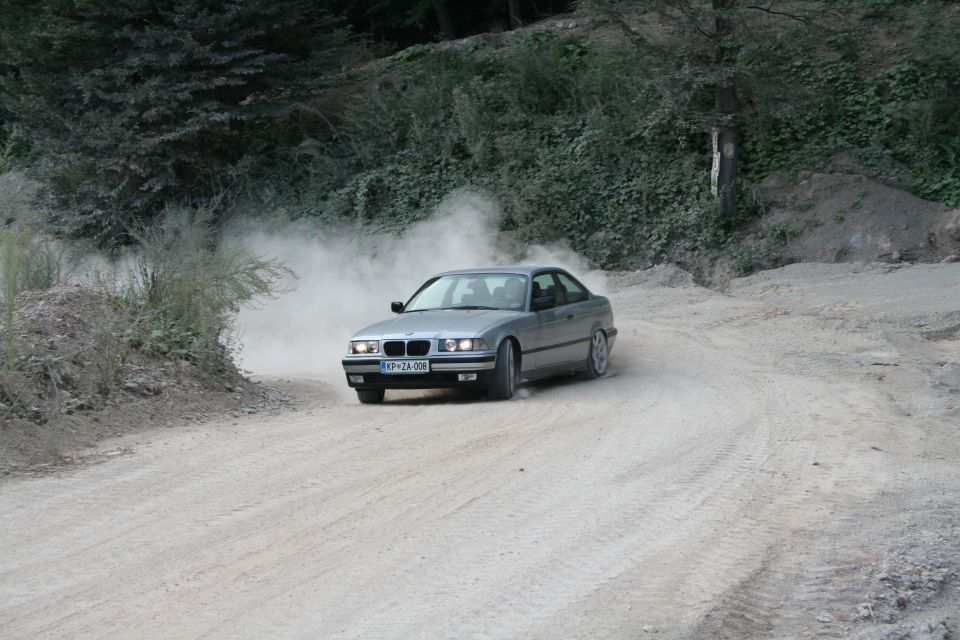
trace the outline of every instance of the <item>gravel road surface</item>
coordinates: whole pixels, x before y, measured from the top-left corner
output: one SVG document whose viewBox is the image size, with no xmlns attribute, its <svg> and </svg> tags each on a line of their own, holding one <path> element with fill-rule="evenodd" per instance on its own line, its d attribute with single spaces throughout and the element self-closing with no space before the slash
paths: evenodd
<svg viewBox="0 0 960 640">
<path fill-rule="evenodd" d="M 456 392 L 394 392 L 383 406 L 360 406 L 339 378 L 294 374 L 272 381 L 301 399 L 298 408 L 143 432 L 106 443 L 105 461 L 50 476 L 6 481 L 0 488 L 0 638 L 125 638 L 522 639 L 735 638 L 947 637 L 957 627 L 960 518 L 960 266 L 798 265 L 736 281 L 728 294 L 700 288 L 668 268 L 609 277 L 619 336 L 608 377 L 591 383 L 570 379 L 525 386 L 516 400 L 496 404 Z"/>
</svg>

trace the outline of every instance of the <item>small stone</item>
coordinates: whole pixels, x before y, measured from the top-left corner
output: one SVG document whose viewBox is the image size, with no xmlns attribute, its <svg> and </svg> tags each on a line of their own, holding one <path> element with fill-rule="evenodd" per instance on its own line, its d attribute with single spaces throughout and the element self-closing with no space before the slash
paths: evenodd
<svg viewBox="0 0 960 640">
<path fill-rule="evenodd" d="M 833 622 L 833 617 L 829 612 L 823 611 L 817 616 L 816 620 L 821 623 L 826 624 Z"/>
</svg>

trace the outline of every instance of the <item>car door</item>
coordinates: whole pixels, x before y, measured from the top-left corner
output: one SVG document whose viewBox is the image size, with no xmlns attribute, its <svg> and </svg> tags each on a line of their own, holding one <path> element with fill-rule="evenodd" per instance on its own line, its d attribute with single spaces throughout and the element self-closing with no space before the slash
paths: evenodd
<svg viewBox="0 0 960 640">
<path fill-rule="evenodd" d="M 556 273 L 552 271 L 534 276 L 534 292 L 539 290 L 543 296 L 552 296 L 555 301 L 555 307 L 538 312 L 537 347 L 535 362 L 537 369 L 560 367 L 565 364 L 580 359 L 577 343 L 581 337 L 575 323 L 576 317 L 567 303 L 563 287 L 561 286 Z"/>
<path fill-rule="evenodd" d="M 556 272 L 558 287 L 563 293 L 565 303 L 562 316 L 569 322 L 564 341 L 568 345 L 565 349 L 564 357 L 566 362 L 581 363 L 587 359 L 589 350 L 589 340 L 597 315 L 595 310 L 589 300 L 590 296 L 586 288 L 570 276 L 562 272 Z"/>
<path fill-rule="evenodd" d="M 562 330 L 563 323 L 556 306 L 552 308 L 536 311 L 537 321 L 535 332 L 536 336 L 536 342 L 532 353 L 535 367 L 539 369 L 549 368 L 562 362 L 562 356 L 557 347 Z M 545 272 L 534 275 L 532 280 L 531 299 L 531 310 L 534 301 L 542 297 L 556 294 L 556 281 L 552 272 Z"/>
<path fill-rule="evenodd" d="M 556 294 L 558 305 L 556 309 L 559 333 L 557 337 L 557 364 L 568 365 L 572 368 L 586 361 L 586 339 L 589 333 L 589 328 L 584 329 L 584 324 L 589 322 L 581 301 L 588 296 L 583 286 L 577 286 L 574 281 L 561 272 L 554 272 L 554 277 L 556 281 Z"/>
</svg>

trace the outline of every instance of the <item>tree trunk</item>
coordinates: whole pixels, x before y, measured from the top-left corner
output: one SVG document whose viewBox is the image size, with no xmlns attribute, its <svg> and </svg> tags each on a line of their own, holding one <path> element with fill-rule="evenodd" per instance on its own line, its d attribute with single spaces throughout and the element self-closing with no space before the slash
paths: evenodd
<svg viewBox="0 0 960 640">
<path fill-rule="evenodd" d="M 521 27 L 523 25 L 522 14 L 522 5 L 521 0 L 508 0 L 508 4 L 511 28 L 514 29 Z"/>
<path fill-rule="evenodd" d="M 433 6 L 444 40 L 454 40 L 457 36 L 456 29 L 448 6 L 446 0 L 433 0 Z"/>
<path fill-rule="evenodd" d="M 726 219 L 734 219 L 737 214 L 737 195 L 736 191 L 739 136 L 737 121 L 738 103 L 734 77 L 729 76 L 714 86 L 715 108 L 719 116 L 718 131 L 718 149 L 720 156 L 718 184 L 722 210 Z M 731 9 L 736 0 L 712 0 L 712 8 L 718 12 L 715 18 L 715 62 L 732 73 L 737 53 L 734 44 L 729 41 L 733 30 L 729 16 L 725 15 L 724 11 Z"/>
</svg>

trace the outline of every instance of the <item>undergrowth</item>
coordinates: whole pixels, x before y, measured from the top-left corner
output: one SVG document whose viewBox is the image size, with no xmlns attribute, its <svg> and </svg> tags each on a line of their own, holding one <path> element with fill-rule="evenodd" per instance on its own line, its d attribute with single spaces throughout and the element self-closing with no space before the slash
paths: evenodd
<svg viewBox="0 0 960 640">
<path fill-rule="evenodd" d="M 452 190 L 471 187 L 493 195 L 504 209 L 503 227 L 527 242 L 563 238 L 602 266 L 643 265 L 667 255 L 677 244 L 693 249 L 717 245 L 726 231 L 703 175 L 705 135 L 675 130 L 671 123 L 651 118 L 643 104 L 651 103 L 644 70 L 630 46 L 598 47 L 581 38 L 563 38 L 551 32 L 535 32 L 515 39 L 509 50 L 497 51 L 478 46 L 466 51 L 418 51 L 418 56 L 395 63 L 396 71 L 367 85 L 340 115 L 327 135 L 298 146 L 253 184 L 249 193 L 264 209 L 292 216 L 317 216 L 327 222 L 348 223 L 363 228 L 401 229 L 426 215 Z"/>
<path fill-rule="evenodd" d="M 323 122 L 330 127 L 310 128 L 311 138 L 275 155 L 247 190 L 257 209 L 292 217 L 310 216 L 359 228 L 400 229 L 427 215 L 451 191 L 467 187 L 492 194 L 504 210 L 503 227 L 525 242 L 563 238 L 602 268 L 640 267 L 685 252 L 738 251 L 738 229 L 760 210 L 744 197 L 737 220 L 723 219 L 709 191 L 710 137 L 701 116 L 712 108 L 712 91 L 682 69 L 669 69 L 630 43 L 597 41 L 538 31 L 498 37 L 457 50 L 423 46 L 395 55 L 385 71 L 367 83 Z M 777 42 L 744 48 L 739 65 L 755 81 L 743 81 L 741 100 L 741 176 L 746 186 L 781 168 L 828 168 L 832 155 L 850 149 L 878 179 L 895 179 L 923 197 L 960 207 L 960 53 L 949 43 L 960 40 L 960 18 L 939 26 L 930 19 L 915 29 L 936 31 L 907 55 L 868 59 L 874 23 L 865 22 L 862 31 L 829 37 L 814 51 Z M 886 3 L 863 20 L 879 20 L 900 9 Z M 750 256 L 734 258 L 746 265 L 755 262 Z"/>
<path fill-rule="evenodd" d="M 130 314 L 132 321 L 119 337 L 121 344 L 155 357 L 188 362 L 207 375 L 230 376 L 235 370 L 226 340 L 235 315 L 243 304 L 272 297 L 283 291 L 283 283 L 292 273 L 276 261 L 258 258 L 239 248 L 222 243 L 217 233 L 210 208 L 190 209 L 170 207 L 156 224 L 130 234 L 137 240 L 137 248 L 128 256 L 126 272 L 116 279 L 110 292 L 113 300 Z"/>
<path fill-rule="evenodd" d="M 232 383 L 238 374 L 232 359 L 230 338 L 233 319 L 241 305 L 278 295 L 292 272 L 276 262 L 262 259 L 222 242 L 213 221 L 212 208 L 190 209 L 170 207 L 155 225 L 130 232 L 139 244 L 123 253 L 109 269 L 75 275 L 90 282 L 88 292 L 74 298 L 70 311 L 91 317 L 81 335 L 69 335 L 75 352 L 67 353 L 57 337 L 37 342 L 35 334 L 18 335 L 17 312 L 14 302 L 22 291 L 47 289 L 64 281 L 64 258 L 57 244 L 24 231 L 4 230 L 0 239 L 0 279 L 3 307 L 3 366 L 0 372 L 0 418 L 17 417 L 42 424 L 53 414 L 102 407 L 106 397 L 123 388 L 140 394 L 145 388 L 126 367 L 131 358 L 140 363 L 154 361 L 175 371 L 189 370 L 194 378 L 220 384 Z M 44 310 L 33 306 L 33 323 Z M 93 383 L 79 384 L 81 378 Z"/>
</svg>

